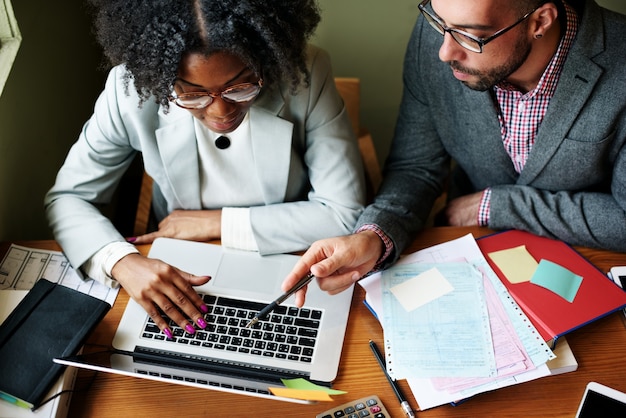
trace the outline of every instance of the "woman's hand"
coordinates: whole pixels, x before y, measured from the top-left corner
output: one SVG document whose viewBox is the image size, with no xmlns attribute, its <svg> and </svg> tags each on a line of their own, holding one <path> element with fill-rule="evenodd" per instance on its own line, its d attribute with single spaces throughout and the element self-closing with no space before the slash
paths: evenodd
<svg viewBox="0 0 626 418">
<path fill-rule="evenodd" d="M 310 271 L 317 279 L 320 288 L 330 294 L 337 294 L 348 288 L 366 274 L 371 271 L 384 251 L 384 246 L 377 234 L 371 231 L 364 231 L 351 235 L 320 240 L 312 244 L 285 279 L 281 287 L 285 292 Z M 306 287 L 296 293 L 296 298 L 295 302 L 297 306 L 303 306 L 305 299 Z"/>
<path fill-rule="evenodd" d="M 221 209 L 217 210 L 176 210 L 171 213 L 158 224 L 158 231 L 139 236 L 132 240 L 133 244 L 139 245 L 152 243 L 157 237 L 164 237 L 203 242 L 221 238 Z"/>
<path fill-rule="evenodd" d="M 194 290 L 192 286 L 197 286 L 207 283 L 211 278 L 207 276 L 201 277 L 184 272 L 157 259 L 150 259 L 139 254 L 133 253 L 124 257 L 115 264 L 112 270 L 112 275 L 125 289 L 134 300 L 141 305 L 163 333 L 169 338 L 173 337 L 171 330 L 161 315 L 161 311 L 190 334 L 195 333 L 194 323 L 203 330 L 207 325 L 202 314 L 209 312 L 202 299 Z"/>
</svg>

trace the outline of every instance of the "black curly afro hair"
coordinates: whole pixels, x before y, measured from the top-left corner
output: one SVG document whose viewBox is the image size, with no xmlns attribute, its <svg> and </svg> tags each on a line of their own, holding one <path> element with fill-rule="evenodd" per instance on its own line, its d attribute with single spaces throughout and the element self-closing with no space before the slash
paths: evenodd
<svg viewBox="0 0 626 418">
<path fill-rule="evenodd" d="M 182 56 L 187 53 L 200 53 L 208 55 L 216 51 L 226 51 L 237 56 L 263 78 L 266 87 L 281 82 L 287 83 L 293 93 L 302 83 L 307 84 L 310 78 L 306 68 L 306 44 L 320 20 L 319 8 L 314 0 L 90 0 L 95 16 L 95 30 L 98 41 L 111 65 L 126 64 L 126 84 L 132 79 L 142 102 L 152 97 L 163 106 L 168 107 L 168 99 Z"/>
</svg>

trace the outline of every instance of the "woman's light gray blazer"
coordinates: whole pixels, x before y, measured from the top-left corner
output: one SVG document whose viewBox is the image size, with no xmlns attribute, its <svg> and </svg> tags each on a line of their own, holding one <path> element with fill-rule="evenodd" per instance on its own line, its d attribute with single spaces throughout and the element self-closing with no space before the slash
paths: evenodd
<svg viewBox="0 0 626 418">
<path fill-rule="evenodd" d="M 264 200 L 251 209 L 251 224 L 261 254 L 301 251 L 318 239 L 349 233 L 362 211 L 364 200 L 364 180 L 360 155 L 343 102 L 336 90 L 328 54 L 312 45 L 309 51 L 310 86 L 292 95 L 285 89 L 264 90 L 249 111 L 255 167 L 241 167 L 250 173 L 251 181 L 260 181 Z M 201 209 L 198 151 L 192 114 L 172 104 L 168 113 L 151 100 L 138 107 L 138 97 L 132 83 L 126 91 L 121 76 L 125 68 L 119 66 L 111 70 L 104 90 L 96 102 L 94 114 L 86 124 L 58 174 L 55 184 L 45 198 L 47 215 L 54 234 L 73 266 L 78 267 L 107 243 L 124 239 L 95 206 L 109 202 L 124 172 L 137 152 L 142 152 L 146 171 L 155 181 L 154 209 L 159 219 L 175 209 Z"/>
</svg>

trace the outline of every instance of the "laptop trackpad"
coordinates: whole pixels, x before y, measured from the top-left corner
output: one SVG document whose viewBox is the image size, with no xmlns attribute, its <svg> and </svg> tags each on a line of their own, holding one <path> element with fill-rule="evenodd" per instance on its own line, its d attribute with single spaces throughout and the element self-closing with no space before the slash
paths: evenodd
<svg viewBox="0 0 626 418">
<path fill-rule="evenodd" d="M 282 278 L 286 275 L 284 263 L 279 260 L 263 259 L 259 256 L 257 260 L 248 254 L 238 254 L 225 252 L 223 256 L 217 272 L 215 276 L 212 280 L 212 285 L 217 287 L 275 296 L 280 293 L 280 286 L 282 282 Z"/>
</svg>

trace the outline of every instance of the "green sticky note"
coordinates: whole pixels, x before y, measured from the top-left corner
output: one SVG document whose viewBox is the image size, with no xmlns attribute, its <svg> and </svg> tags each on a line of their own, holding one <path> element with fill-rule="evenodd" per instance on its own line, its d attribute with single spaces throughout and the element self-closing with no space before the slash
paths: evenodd
<svg viewBox="0 0 626 418">
<path fill-rule="evenodd" d="M 338 395 L 347 393 L 348 392 L 333 389 L 323 386 L 317 385 L 302 378 L 295 379 L 280 379 L 286 387 L 290 389 L 321 391 L 330 395 Z"/>
<path fill-rule="evenodd" d="M 555 293 L 572 303 L 584 278 L 557 264 L 542 258 L 534 274 L 531 279 L 531 283 L 541 286 Z"/>
</svg>

